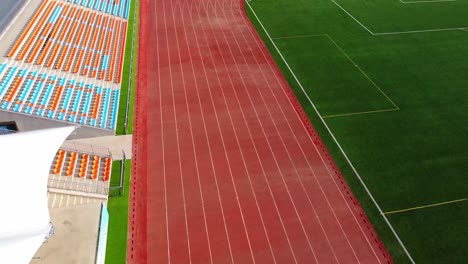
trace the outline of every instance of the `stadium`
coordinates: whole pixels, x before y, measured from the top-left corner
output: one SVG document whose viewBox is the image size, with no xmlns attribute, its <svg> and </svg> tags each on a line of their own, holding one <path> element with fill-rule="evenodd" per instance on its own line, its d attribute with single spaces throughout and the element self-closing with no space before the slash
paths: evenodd
<svg viewBox="0 0 468 264">
<path fill-rule="evenodd" d="M 0 2 L 0 165 L 3 170 L 0 208 L 5 216 L 0 221 L 0 263 L 439 263 L 466 263 L 468 259 L 468 92 L 468 0 L 386 0 L 364 1 L 326 0 L 293 1 L 263 0 L 7 0 Z"/>
</svg>

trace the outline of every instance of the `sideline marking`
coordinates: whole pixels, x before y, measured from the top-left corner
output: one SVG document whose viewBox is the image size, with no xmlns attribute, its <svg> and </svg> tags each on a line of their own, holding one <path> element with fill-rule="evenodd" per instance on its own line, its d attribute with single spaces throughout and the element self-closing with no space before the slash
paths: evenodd
<svg viewBox="0 0 468 264">
<path fill-rule="evenodd" d="M 386 215 L 405 212 L 410 211 L 427 208 L 433 207 L 450 204 L 463 202 L 468 200 L 468 198 L 462 198 L 464 199 L 459 199 L 450 201 L 432 204 L 428 205 L 420 206 L 404 209 L 386 212 L 383 213 Z"/>
<path fill-rule="evenodd" d="M 387 35 L 407 34 L 416 33 L 434 32 L 445 31 L 450 31 L 463 30 L 468 29 L 468 27 L 462 26 L 463 27 L 447 28 L 433 29 L 421 30 L 401 31 L 393 32 L 389 32 L 375 33 L 369 29 L 361 22 L 340 5 L 336 2 L 333 0 L 329 0 L 332 2 L 350 17 L 362 27 L 369 33 L 374 36 Z M 418 1 L 421 2 L 423 1 Z"/>
<path fill-rule="evenodd" d="M 431 0 L 415 1 L 408 1 L 400 0 L 401 3 L 406 4 L 412 4 L 425 3 L 429 3 L 446 2 L 454 2 L 458 0 Z"/>
<path fill-rule="evenodd" d="M 389 109 L 386 109 L 369 111 L 357 112 L 341 114 L 327 115 L 321 117 L 325 119 L 330 118 L 341 117 L 346 116 L 361 115 L 368 114 L 386 112 L 397 111 L 401 110 L 398 108 L 393 108 Z"/>
<path fill-rule="evenodd" d="M 366 185 L 338 141 L 331 130 L 328 126 L 325 121 L 321 116 L 320 113 L 313 102 L 305 91 L 304 87 L 302 85 L 277 46 L 260 20 L 256 13 L 251 6 L 249 2 L 246 2 L 247 5 L 252 12 L 261 27 L 285 64 L 304 94 L 322 122 L 332 138 L 338 147 L 355 174 L 383 218 L 387 224 L 402 248 L 406 254 L 411 263 L 415 264 L 415 262 L 407 249 L 393 227 L 385 215 L 384 215 L 382 210 Z"/>
</svg>

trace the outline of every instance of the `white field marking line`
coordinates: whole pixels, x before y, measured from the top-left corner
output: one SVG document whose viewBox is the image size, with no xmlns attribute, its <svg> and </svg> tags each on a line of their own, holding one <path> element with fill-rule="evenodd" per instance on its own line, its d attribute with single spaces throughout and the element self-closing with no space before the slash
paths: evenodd
<svg viewBox="0 0 468 264">
<path fill-rule="evenodd" d="M 201 112 L 205 132 L 205 136 L 208 144 L 207 145 L 209 152 L 212 167 L 214 176 L 215 184 L 217 192 L 218 200 L 220 205 L 221 211 L 224 227 L 226 237 L 231 260 L 232 264 L 234 261 L 230 239 L 229 233 L 227 228 L 226 219 L 224 212 L 224 209 L 217 179 L 215 165 L 214 167 L 213 155 L 207 129 L 206 123 L 203 112 L 201 99 L 198 88 L 197 91 L 197 95 Z M 213 100 L 211 93 L 210 86 L 211 86 L 209 81 L 205 64 L 202 60 L 201 62 L 206 82 L 210 93 L 211 100 Z M 195 35 L 195 41 L 197 45 L 198 52 L 199 52 L 201 56 L 201 50 L 199 40 L 197 34 L 193 34 Z M 194 20 L 191 12 L 189 12 L 190 16 L 191 23 L 193 31 L 196 32 Z M 196 5 L 197 14 L 201 14 L 200 6 L 202 5 Z M 215 116 L 218 124 L 218 130 L 219 128 L 219 122 L 216 111 L 214 111 Z M 203 29 L 203 33 L 206 39 L 206 34 Z M 207 6 L 203 6 L 204 9 L 207 10 Z"/>
<path fill-rule="evenodd" d="M 317 37 L 322 36 L 327 37 L 338 50 L 356 67 L 372 85 L 377 89 L 378 89 L 381 94 L 394 106 L 394 108 L 399 110 L 399 108 L 379 86 L 370 78 L 354 60 L 334 41 L 330 35 L 326 34 L 322 34 L 318 35 L 309 35 L 306 37 Z"/>
<path fill-rule="evenodd" d="M 454 2 L 458 0 L 430 0 L 414 1 L 407 1 L 399 0 L 401 3 L 406 4 L 412 4 L 429 3 L 446 2 Z"/>
<path fill-rule="evenodd" d="M 249 7 L 267 36 L 277 52 L 280 56 L 297 83 L 313 108 L 331 136 L 343 155 L 355 174 L 362 185 L 368 194 L 372 201 L 387 224 L 398 241 L 400 245 L 408 257 L 411 263 L 415 264 L 415 262 L 411 256 L 407 249 L 391 224 L 384 214 L 382 210 L 373 196 L 367 186 L 343 149 L 331 130 L 325 121 L 321 116 L 318 110 L 315 105 L 306 92 L 304 88 L 294 73 L 281 52 L 274 42 L 271 38 L 268 32 L 261 22 L 249 3 L 246 3 Z"/>
<path fill-rule="evenodd" d="M 344 12 L 356 22 L 369 33 L 372 35 L 376 35 L 362 23 L 356 18 L 352 15 L 340 5 L 336 2 L 333 0 L 329 0 L 331 1 Z"/>
<path fill-rule="evenodd" d="M 322 222 L 310 197 L 300 177 L 297 177 L 313 211 L 316 219 L 319 224 L 336 261 L 339 263 L 339 261 L 329 238 L 323 226 Z M 293 131 L 290 124 L 289 119 L 287 119 L 281 106 L 278 101 L 276 96 L 271 86 L 268 86 L 271 94 L 273 95 L 274 99 L 287 123 L 290 130 L 294 136 L 296 142 L 300 148 L 304 158 L 307 162 L 318 184 L 323 193 L 322 187 L 317 178 L 315 172 L 311 166 L 298 140 L 296 135 Z M 265 100 L 262 93 L 260 92 L 260 97 L 267 108 L 270 118 L 275 126 L 278 135 L 280 134 L 276 123 L 274 118 L 272 117 L 270 109 Z M 258 47 L 261 48 L 251 30 L 249 28 L 249 33 L 253 38 Z M 263 69 L 261 71 L 264 80 L 268 82 L 270 81 L 267 78 Z M 336 220 L 336 216 L 328 201 L 328 197 L 325 197 L 331 210 L 335 216 Z M 248 43 L 244 33 L 242 33 L 243 38 L 246 43 Z M 245 21 L 243 14 L 240 14 L 245 23 L 250 23 L 249 21 Z M 288 150 L 287 151 L 290 161 L 294 164 L 290 155 Z M 287 149 L 282 138 L 280 136 L 283 146 Z M 299 175 L 295 166 L 294 167 L 297 176 Z M 252 54 L 258 64 L 259 63 L 256 57 Z M 234 38 L 238 46 L 240 47 L 237 41 L 237 38 Z M 251 76 L 255 83 L 257 79 Z M 282 84 L 277 81 L 277 82 L 282 89 Z M 262 49 L 262 54 L 266 60 L 265 55 Z M 243 54 L 244 61 L 246 61 L 245 57 Z M 251 65 L 247 64 L 249 69 Z M 252 72 L 250 71 L 250 72 L 252 76 Z M 339 226 L 341 224 L 338 222 Z M 352 251 L 354 251 L 351 246 Z"/>
<path fill-rule="evenodd" d="M 389 35 L 407 34 L 416 33 L 436 32 L 443 31 L 449 31 L 462 30 L 468 28 L 468 27 L 461 27 L 447 28 L 435 29 L 419 30 L 403 31 L 393 32 L 389 32 L 375 33 L 369 29 L 361 22 L 340 5 L 336 2 L 333 0 L 329 0 L 331 1 L 344 12 L 351 18 L 367 31 L 369 33 L 374 36 Z"/>
<path fill-rule="evenodd" d="M 213 263 L 213 258 L 212 254 L 210 238 L 208 228 L 204 199 L 201 185 L 200 172 L 196 150 L 194 136 L 193 127 L 190 113 L 188 116 L 188 120 L 190 128 L 192 145 L 198 183 L 198 187 L 200 195 L 202 207 L 203 217 L 205 230 L 207 241 L 210 258 L 210 263 Z M 181 20 L 184 26 L 182 27 L 185 38 L 185 42 L 187 47 L 189 47 L 188 37 L 187 30 L 188 24 L 186 27 L 185 19 L 185 15 L 181 15 Z M 198 85 L 196 81 L 195 69 L 193 64 L 193 60 L 191 52 L 189 52 L 190 62 L 191 63 L 195 89 L 198 93 Z M 182 80 L 184 89 L 185 101 L 188 112 L 189 110 L 189 106 L 185 81 L 183 77 Z M 192 6 L 188 7 L 188 12 L 192 12 Z M 181 72 L 183 75 L 182 64 L 180 64 Z M 202 114 L 202 118 L 204 121 L 203 112 Z M 180 57 L 180 49 L 179 51 L 179 59 Z M 195 1 L 191 1 L 192 3 Z M 184 6 L 186 2 L 185 1 Z"/>
<path fill-rule="evenodd" d="M 379 262 L 381 262 L 376 253 L 374 248 L 370 243 L 368 238 L 364 232 L 355 215 L 350 207 L 348 202 L 345 198 L 335 179 L 332 176 L 332 174 L 329 169 L 326 162 L 324 160 L 321 153 L 315 145 L 311 137 L 309 135 L 309 140 L 310 140 L 316 151 L 319 155 L 328 172 L 329 176 L 330 176 L 341 195 L 347 206 L 351 214 L 355 220 L 363 235 L 374 254 Z M 301 144 L 299 144 L 296 134 L 292 128 L 289 121 L 288 124 L 291 131 L 295 137 L 303 154 L 310 168 L 313 173 L 320 188 L 331 210 L 334 215 L 337 222 L 351 249 L 354 254 L 354 249 L 351 244 L 344 230 L 335 213 L 333 208 L 330 203 L 316 175 L 314 170 L 310 164 L 303 149 Z M 307 129 L 298 116 L 296 116 L 304 129 L 304 132 L 308 135 Z M 277 75 L 275 73 L 275 78 L 279 85 L 283 88 L 283 83 L 279 80 Z M 284 96 L 288 97 L 284 89 L 282 89 Z M 293 111 L 295 111 L 293 106 L 290 100 L 289 101 Z M 284 114 L 281 107 L 280 108 L 284 117 L 288 120 Z M 270 68 L 273 72 L 275 71 L 270 64 Z M 266 59 L 264 52 L 262 50 L 262 53 Z M 279 105 L 278 101 L 276 99 L 277 104 Z M 275 99 L 276 97 L 273 92 Z M 355 255 L 356 259 L 359 260 Z"/>
<path fill-rule="evenodd" d="M 435 29 L 419 30 L 407 31 L 395 32 L 391 32 L 377 33 L 373 34 L 374 36 L 391 35 L 405 34 L 420 33 L 436 32 L 449 31 L 463 30 L 468 29 L 468 27 L 458 27 L 454 28 L 447 28 Z"/>
<path fill-rule="evenodd" d="M 303 35 L 295 35 L 279 37 L 272 37 L 273 40 L 287 39 L 302 38 L 317 37 L 321 36 L 325 36 L 325 34 L 305 34 Z"/>
<path fill-rule="evenodd" d="M 295 212 L 307 241 L 309 247 L 313 255 L 316 262 L 318 263 L 317 257 L 310 240 L 309 236 L 306 231 L 302 220 L 296 206 L 291 194 L 288 186 L 285 181 L 283 173 L 280 168 L 275 154 L 266 134 L 265 130 L 251 97 L 247 87 L 244 81 L 244 78 L 241 77 L 242 85 L 246 91 L 250 102 L 253 107 L 256 117 L 262 130 L 264 136 L 267 142 L 271 153 L 275 161 L 277 169 L 281 176 L 282 180 L 294 209 Z M 249 133 L 251 140 L 256 151 L 257 155 L 259 155 L 256 147 L 249 127 L 247 121 L 245 114 L 236 91 L 235 86 L 232 80 L 231 75 L 229 75 L 229 80 L 234 93 L 245 124 Z M 231 28 L 230 30 L 239 49 L 241 49 L 233 32 Z M 235 63 L 237 71 L 239 74 L 239 76 L 242 76 L 241 72 L 237 63 Z M 228 45 L 229 51 L 231 55 L 235 58 L 233 51 L 232 53 L 231 45 Z M 225 33 L 223 31 L 223 35 L 225 42 L 229 43 Z M 225 61 L 224 56 L 222 56 L 224 65 L 227 70 L 228 68 Z M 225 17 L 227 17 L 225 10 L 223 10 Z M 232 126 L 234 127 L 232 120 L 231 122 Z M 219 44 L 217 40 L 216 41 L 219 47 Z M 245 57 L 242 55 L 245 61 Z"/>
<path fill-rule="evenodd" d="M 394 107 L 395 108 L 373 111 L 361 112 L 346 114 L 342 115 L 361 114 L 386 111 L 400 110 L 400 109 L 380 87 L 370 78 L 354 60 L 334 41 L 330 35 L 326 34 L 316 34 L 318 35 L 313 35 L 293 36 L 289 37 L 271 38 L 274 39 L 286 39 L 297 38 L 318 37 L 323 36 L 328 38 L 334 45 L 364 76 L 375 88 L 379 90 L 379 91 Z M 341 115 L 333 115 L 331 116 L 327 116 L 330 117 L 339 116 Z"/>
<path fill-rule="evenodd" d="M 443 202 L 427 205 L 414 207 L 410 208 L 385 212 L 383 213 L 386 215 L 392 214 L 405 212 L 410 211 L 427 208 L 445 205 L 450 204 L 463 202 L 468 200 L 468 198 L 462 198 L 464 199 L 460 199 Z"/>
<path fill-rule="evenodd" d="M 160 112 L 161 134 L 162 159 L 163 175 L 164 195 L 165 211 L 166 233 L 167 251 L 168 263 L 172 262 L 171 261 L 169 235 L 168 209 L 167 200 L 167 188 L 166 175 L 165 154 L 164 133 L 163 120 L 162 97 L 161 87 L 162 87 L 161 79 L 161 75 L 160 68 L 161 68 L 160 61 L 160 57 L 159 52 L 156 52 L 157 56 L 158 74 L 159 99 Z M 155 34 L 156 38 L 156 50 L 159 50 L 159 34 Z M 157 19 L 154 20 L 156 31 L 159 27 L 158 26 Z M 157 14 L 157 3 L 154 6 L 154 14 Z"/>
<path fill-rule="evenodd" d="M 389 102 L 397 109 L 399 109 L 399 108 L 389 97 L 385 92 L 383 92 L 381 88 L 364 72 L 359 65 L 355 63 L 355 62 L 339 45 L 327 34 L 325 34 L 328 39 L 340 50 L 357 69 L 371 82 L 373 86 L 379 90 L 382 95 L 384 95 Z"/>
<path fill-rule="evenodd" d="M 5 29 L 0 36 L 0 40 L 2 40 L 4 36 L 9 30 L 14 23 L 15 23 L 18 18 L 24 11 L 27 6 L 29 6 L 29 3 L 32 1 L 30 0 L 29 0 L 23 4 L 23 6 L 17 14 L 11 21 Z M 21 33 L 22 32 L 18 33 L 21 34 Z M 11 44 L 14 45 L 14 44 L 15 43 Z M 25 39 L 26 41 L 26 38 Z"/>
<path fill-rule="evenodd" d="M 375 110 L 371 111 L 357 112 L 341 114 L 327 115 L 322 116 L 322 118 L 326 119 L 329 118 L 341 117 L 348 116 L 361 115 L 377 113 L 388 112 L 394 111 L 398 111 L 401 109 L 396 108 L 392 108 L 390 109 Z"/>
<path fill-rule="evenodd" d="M 182 170 L 182 164 L 180 146 L 179 132 L 178 125 L 177 112 L 175 100 L 175 93 L 173 79 L 172 69 L 172 65 L 170 62 L 168 66 L 169 70 L 170 83 L 172 98 L 172 106 L 175 130 L 177 149 L 177 154 L 179 166 L 179 172 L 180 176 L 182 193 L 182 197 L 184 212 L 185 227 L 186 231 L 187 246 L 189 257 L 189 263 L 192 263 L 192 258 L 190 244 L 190 238 L 188 225 L 187 210 L 184 182 Z M 168 61 L 171 61 L 171 55 L 169 51 L 170 44 L 169 41 L 167 21 L 166 12 L 164 12 L 164 24 L 166 37 L 167 51 Z M 172 4 L 173 1 L 169 1 L 172 11 L 170 15 L 173 19 L 174 31 L 175 29 L 175 22 L 174 18 L 175 12 L 174 8 Z M 176 35 L 176 40 L 179 57 L 180 59 L 180 52 L 177 34 Z M 165 1 L 162 1 L 163 9 L 165 9 Z"/>
<path fill-rule="evenodd" d="M 269 235 L 268 234 L 262 212 L 259 205 L 256 193 L 255 192 L 252 181 L 244 155 L 241 146 L 236 130 L 234 128 L 235 137 L 236 135 L 236 140 L 239 150 L 239 152 L 241 155 L 244 167 L 247 177 L 249 181 L 250 189 L 254 198 L 256 205 L 262 224 L 263 230 L 267 239 L 269 248 L 272 255 L 273 261 L 275 263 L 277 263 Z M 248 128 L 249 136 L 251 139 L 252 144 L 254 147 L 256 151 L 257 157 L 259 161 L 259 163 L 262 169 L 263 174 L 266 175 L 265 171 L 262 164 L 260 162 L 260 158 L 257 150 L 255 145 L 252 143 L 254 143 L 252 135 L 250 129 L 247 125 L 245 117 L 243 111 L 242 112 L 243 118 L 247 128 Z M 226 13 L 224 8 L 223 9 L 224 16 L 227 17 Z M 231 118 L 231 123 L 233 127 L 233 124 L 232 120 Z M 230 8 L 232 13 L 233 8 Z M 237 95 L 236 93 L 236 97 L 237 99 Z"/>
</svg>

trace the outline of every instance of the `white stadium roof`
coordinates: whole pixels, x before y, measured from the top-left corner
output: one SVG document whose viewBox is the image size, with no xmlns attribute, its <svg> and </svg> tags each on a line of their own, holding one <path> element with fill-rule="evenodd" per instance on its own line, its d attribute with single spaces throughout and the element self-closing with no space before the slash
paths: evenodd
<svg viewBox="0 0 468 264">
<path fill-rule="evenodd" d="M 11 134 L 0 136 L 0 210 L 1 214 L 0 221 L 0 263 L 28 263 L 42 244 L 50 231 L 50 218 L 47 199 L 47 181 L 50 167 L 54 157 L 59 148 L 68 136 L 74 131 L 75 127 L 58 128 Z"/>
</svg>

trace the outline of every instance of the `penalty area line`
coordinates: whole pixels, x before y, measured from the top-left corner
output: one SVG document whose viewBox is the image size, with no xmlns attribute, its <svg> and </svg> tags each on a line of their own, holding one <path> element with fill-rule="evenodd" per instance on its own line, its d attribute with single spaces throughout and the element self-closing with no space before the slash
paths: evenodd
<svg viewBox="0 0 468 264">
<path fill-rule="evenodd" d="M 464 199 L 460 199 L 449 201 L 443 202 L 427 205 L 414 207 L 398 210 L 390 211 L 382 213 L 386 215 L 387 215 L 405 212 L 412 211 L 416 210 L 421 209 L 427 208 L 434 207 L 451 204 L 463 202 L 468 200 L 468 198 L 462 198 Z"/>
<path fill-rule="evenodd" d="M 430 0 L 414 1 L 408 1 L 400 0 L 401 3 L 406 4 L 415 4 L 426 3 L 430 3 L 447 2 L 454 2 L 458 0 Z"/>
<path fill-rule="evenodd" d="M 392 108 L 391 109 L 387 109 L 368 111 L 358 112 L 346 113 L 342 114 L 326 115 L 321 117 L 325 119 L 330 118 L 331 118 L 347 116 L 362 115 L 376 113 L 389 112 L 394 111 L 398 111 L 401 109 L 397 108 Z"/>
</svg>

